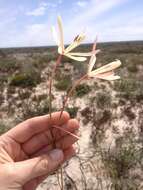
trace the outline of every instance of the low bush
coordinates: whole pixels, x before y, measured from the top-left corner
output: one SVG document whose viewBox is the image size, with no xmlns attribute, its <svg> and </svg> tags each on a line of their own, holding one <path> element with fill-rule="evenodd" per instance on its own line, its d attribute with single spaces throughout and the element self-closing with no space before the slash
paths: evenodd
<svg viewBox="0 0 143 190">
<path fill-rule="evenodd" d="M 102 156 L 102 160 L 109 175 L 112 181 L 112 185 L 114 189 L 137 189 L 137 185 L 135 181 L 135 178 L 131 175 L 130 174 L 130 170 L 134 170 L 134 168 L 136 168 L 139 163 L 139 161 L 141 154 L 142 151 L 141 150 L 137 150 L 136 147 L 135 142 L 133 142 L 133 139 L 130 139 L 130 135 L 129 134 L 126 136 L 117 138 L 116 141 L 116 146 L 114 150 L 110 151 L 103 150 L 101 154 Z"/>
<path fill-rule="evenodd" d="M 128 108 L 124 108 L 123 112 L 129 119 L 130 120 L 134 120 L 136 117 L 135 113 L 131 110 L 131 107 L 126 107 Z"/>
<path fill-rule="evenodd" d="M 3 58 L 5 59 L 0 59 L 0 71 L 3 72 L 9 72 L 7 73 L 14 71 L 19 68 L 20 65 L 18 64 L 16 60 L 11 58 L 12 59 Z"/>
<path fill-rule="evenodd" d="M 30 73 L 22 73 L 16 74 L 9 78 L 9 82 L 10 86 L 18 86 L 26 88 L 27 87 L 34 87 L 41 82 L 41 78 L 40 73 L 34 71 Z"/>
<path fill-rule="evenodd" d="M 31 118 L 36 116 L 45 115 L 49 114 L 49 100 L 47 99 L 43 99 L 42 101 L 38 99 L 34 101 L 33 101 L 30 99 L 26 100 L 23 100 L 23 101 L 20 107 L 18 105 L 18 111 L 16 119 L 18 122 Z M 54 106 L 51 111 L 55 111 L 55 110 Z"/>
<path fill-rule="evenodd" d="M 138 87 L 139 84 L 140 83 L 134 80 L 128 79 L 122 79 L 119 81 L 115 81 L 114 86 L 114 90 L 116 90 L 118 92 L 124 92 L 122 93 L 126 92 L 130 92 L 128 91 L 132 92 L 137 90 L 139 86 Z"/>
<path fill-rule="evenodd" d="M 4 97 L 2 93 L 0 93 L 0 106 L 4 101 Z"/>
<path fill-rule="evenodd" d="M 72 85 L 71 77 L 69 76 L 62 76 L 64 77 L 60 79 L 62 80 L 57 81 L 55 85 L 56 89 L 60 90 L 61 91 L 66 91 L 69 87 L 70 89 L 71 83 Z"/>
<path fill-rule="evenodd" d="M 86 84 L 82 84 L 78 86 L 77 86 L 75 90 L 75 95 L 78 97 L 82 97 L 90 92 L 91 90 L 90 86 Z"/>
<path fill-rule="evenodd" d="M 116 81 L 114 85 L 114 90 L 117 90 L 115 91 L 120 92 L 116 94 L 119 98 L 123 98 L 128 100 L 132 102 L 132 101 L 136 101 L 139 102 L 143 100 L 143 85 L 142 81 L 130 80 L 123 79 L 120 81 Z"/>
<path fill-rule="evenodd" d="M 111 107 L 111 102 L 112 98 L 109 92 L 101 92 L 97 93 L 95 98 L 96 104 L 97 107 L 101 109 L 102 109 L 106 108 Z"/>
<path fill-rule="evenodd" d="M 79 108 L 77 107 L 68 107 L 67 106 L 66 111 L 70 114 L 71 118 L 75 118 L 77 115 L 77 113 Z"/>
<path fill-rule="evenodd" d="M 137 64 L 133 63 L 132 64 L 128 64 L 127 67 L 128 71 L 134 73 L 138 72 L 138 69 Z"/>
</svg>

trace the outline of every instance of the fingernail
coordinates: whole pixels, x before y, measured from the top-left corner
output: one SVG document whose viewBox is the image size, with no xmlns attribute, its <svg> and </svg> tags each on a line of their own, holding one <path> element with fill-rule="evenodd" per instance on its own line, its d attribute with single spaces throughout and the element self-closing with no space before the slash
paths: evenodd
<svg viewBox="0 0 143 190">
<path fill-rule="evenodd" d="M 53 161 L 62 161 L 64 157 L 63 151 L 59 149 L 55 149 L 50 152 L 50 156 Z"/>
</svg>

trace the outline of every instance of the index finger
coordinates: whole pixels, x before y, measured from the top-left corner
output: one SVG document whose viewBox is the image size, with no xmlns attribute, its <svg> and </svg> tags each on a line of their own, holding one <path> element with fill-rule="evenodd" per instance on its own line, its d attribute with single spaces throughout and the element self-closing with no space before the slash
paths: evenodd
<svg viewBox="0 0 143 190">
<path fill-rule="evenodd" d="M 50 126 L 55 125 L 62 125 L 66 123 L 70 118 L 69 114 L 67 112 L 63 112 L 61 119 L 60 117 L 60 113 L 62 112 L 56 112 L 54 113 L 53 113 L 51 118 L 50 119 L 50 115 L 40 116 L 29 119 L 19 124 L 15 127 L 9 131 L 4 135 L 6 135 L 13 139 L 17 142 L 19 143 L 23 143 L 28 140 L 34 135 L 47 130 Z"/>
</svg>

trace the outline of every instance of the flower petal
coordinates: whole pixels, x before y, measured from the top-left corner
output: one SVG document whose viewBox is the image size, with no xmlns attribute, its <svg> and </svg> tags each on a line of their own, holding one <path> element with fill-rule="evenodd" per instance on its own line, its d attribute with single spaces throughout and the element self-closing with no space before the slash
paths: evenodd
<svg viewBox="0 0 143 190">
<path fill-rule="evenodd" d="M 113 77 L 115 73 L 113 72 L 115 71 L 110 71 L 105 73 L 99 74 L 98 74 L 95 76 L 100 78 L 101 76 L 102 78 L 107 77 L 112 75 Z"/>
<path fill-rule="evenodd" d="M 97 41 L 97 37 L 95 41 L 96 42 L 94 42 L 91 54 L 92 54 L 89 62 L 89 65 L 87 74 L 89 75 L 93 68 L 95 64 L 96 60 L 96 56 L 95 55 L 100 52 L 100 50 L 96 50 Z"/>
<path fill-rule="evenodd" d="M 65 49 L 65 53 L 68 53 L 75 48 L 80 45 L 81 42 L 85 39 L 85 35 L 82 33 L 80 34 L 79 34 L 69 46 Z"/>
<path fill-rule="evenodd" d="M 96 78 L 97 78 L 105 80 L 115 80 L 120 79 L 120 76 L 114 75 L 116 74 L 112 71 L 109 72 L 101 74 L 97 74 L 97 75 L 93 77 Z"/>
<path fill-rule="evenodd" d="M 63 52 L 64 50 L 64 36 L 63 31 L 62 20 L 60 16 L 58 16 L 58 21 L 59 33 L 60 41 L 59 48 L 60 46 Z"/>
<path fill-rule="evenodd" d="M 63 51 L 61 46 L 59 46 L 58 49 L 58 53 L 62 55 L 64 55 L 64 51 Z"/>
<path fill-rule="evenodd" d="M 105 80 L 110 80 L 108 81 L 116 80 L 120 79 L 120 76 L 116 75 L 115 76 L 113 75 L 105 77 L 95 77 L 97 78 Z"/>
<path fill-rule="evenodd" d="M 105 73 L 113 70 L 117 68 L 121 65 L 121 61 L 120 60 L 116 60 L 116 61 L 110 63 L 104 66 L 100 67 L 100 68 L 90 72 L 89 74 L 92 78 L 93 77 L 95 76 L 95 78 L 97 74 Z"/>
<path fill-rule="evenodd" d="M 93 73 L 91 72 L 96 62 L 96 56 L 94 55 L 92 55 L 89 62 L 88 70 L 87 74 L 90 75 L 90 73 Z"/>
<path fill-rule="evenodd" d="M 70 55 L 77 56 L 92 56 L 94 53 L 94 55 L 100 52 L 100 50 L 97 50 L 93 52 L 86 52 L 88 53 L 84 52 L 86 53 L 82 52 L 84 53 L 78 52 L 72 52 L 74 53 L 70 52 Z"/>
<path fill-rule="evenodd" d="M 79 57 L 73 56 L 69 54 L 63 54 L 66 56 L 70 58 L 71 59 L 81 62 L 85 61 L 87 59 L 84 57 Z"/>
</svg>

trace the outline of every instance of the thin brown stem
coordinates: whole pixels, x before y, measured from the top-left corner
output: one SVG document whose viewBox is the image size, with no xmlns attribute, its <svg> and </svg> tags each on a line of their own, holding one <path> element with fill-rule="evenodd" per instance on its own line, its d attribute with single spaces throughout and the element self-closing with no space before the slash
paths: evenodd
<svg viewBox="0 0 143 190">
<path fill-rule="evenodd" d="M 85 75 L 76 81 L 75 83 L 69 91 L 64 101 L 62 109 L 61 108 L 60 119 L 61 119 L 63 112 L 67 103 L 68 99 L 72 94 L 73 92 L 80 83 L 84 80 L 88 78 L 88 75 L 87 74 Z"/>
<path fill-rule="evenodd" d="M 61 190 L 64 190 L 64 183 L 63 174 L 63 170 L 62 165 L 60 169 L 61 179 Z"/>
<path fill-rule="evenodd" d="M 72 136 L 78 140 L 79 140 L 79 137 L 76 135 L 66 130 L 65 129 L 55 125 L 53 125 L 53 127 L 68 134 Z"/>
<path fill-rule="evenodd" d="M 57 60 L 52 73 L 50 78 L 49 85 L 49 111 L 50 117 L 51 119 L 52 107 L 52 90 L 53 82 L 56 72 L 58 65 L 61 63 L 62 55 L 60 54 Z"/>
<path fill-rule="evenodd" d="M 58 59 L 57 60 L 52 73 L 51 76 L 49 83 L 49 109 L 50 119 L 52 119 L 52 90 L 53 82 L 57 68 L 60 63 L 61 63 L 62 55 L 59 55 Z M 56 148 L 56 146 L 54 140 L 54 135 L 52 130 L 52 126 L 51 128 L 51 134 L 53 141 L 53 147 Z"/>
<path fill-rule="evenodd" d="M 52 110 L 52 90 L 53 82 L 57 69 L 58 65 L 61 63 L 62 55 L 60 54 L 57 60 L 52 73 L 50 78 L 49 85 L 49 109 L 50 119 L 52 119 L 52 114 L 51 116 Z M 59 181 L 59 183 L 61 190 L 63 190 L 63 175 L 62 166 L 61 168 L 61 172 L 60 170 L 61 178 L 61 186 Z M 56 145 L 53 132 L 52 130 L 52 126 L 51 129 L 51 133 L 53 140 L 53 147 L 56 148 Z M 58 176 L 58 173 L 57 174 Z M 59 180 L 59 177 L 58 178 Z"/>
<path fill-rule="evenodd" d="M 82 81 L 88 77 L 89 76 L 85 75 L 83 77 L 78 80 L 77 80 L 68 93 L 64 101 L 63 106 L 61 110 L 60 116 L 59 119 L 60 120 L 62 116 L 64 110 L 69 97 L 70 97 L 75 89 L 81 82 Z M 61 165 L 60 171 L 61 177 L 60 175 L 61 179 L 61 190 L 65 189 L 64 188 L 63 177 L 63 170 Z"/>
</svg>

